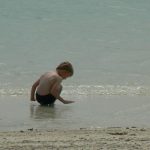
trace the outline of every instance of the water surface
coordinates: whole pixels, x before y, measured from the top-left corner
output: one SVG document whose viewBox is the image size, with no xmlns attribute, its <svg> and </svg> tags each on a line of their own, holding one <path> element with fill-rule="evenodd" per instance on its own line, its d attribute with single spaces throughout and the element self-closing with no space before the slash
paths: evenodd
<svg viewBox="0 0 150 150">
<path fill-rule="evenodd" d="M 148 117 L 149 115 L 150 81 L 150 57 L 150 42 L 149 38 L 150 32 L 149 28 L 150 24 L 150 1 L 146 0 L 128 0 L 124 1 L 118 0 L 44 0 L 12 0 L 0 1 L 0 88 L 0 129 L 3 130 L 26 128 L 67 128 L 113 126 L 124 126 L 129 125 L 142 126 L 148 126 L 150 121 Z M 43 73 L 49 70 L 53 70 L 58 64 L 66 59 L 74 65 L 75 73 L 73 77 L 63 82 L 64 88 L 62 95 L 66 98 L 71 99 L 77 102 L 71 105 L 63 105 L 59 103 L 53 108 L 45 108 L 41 107 L 36 103 L 31 104 L 29 100 L 30 90 L 32 83 Z"/>
</svg>

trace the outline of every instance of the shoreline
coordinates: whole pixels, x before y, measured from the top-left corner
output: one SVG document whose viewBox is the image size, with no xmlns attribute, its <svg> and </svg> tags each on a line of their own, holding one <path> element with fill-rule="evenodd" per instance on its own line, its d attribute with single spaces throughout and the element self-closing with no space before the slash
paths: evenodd
<svg viewBox="0 0 150 150">
<path fill-rule="evenodd" d="M 102 149 L 113 150 L 149 150 L 150 144 L 150 128 L 128 127 L 125 128 L 121 127 L 110 127 L 106 128 L 92 128 L 94 129 L 83 128 L 71 130 L 60 130 L 56 129 L 48 130 L 43 130 L 31 129 L 16 131 L 1 131 L 0 134 L 0 150 L 14 150 L 18 149 L 25 150 L 34 150 L 32 149 L 41 150 L 45 150 L 49 149 L 56 150 L 98 150 Z"/>
</svg>

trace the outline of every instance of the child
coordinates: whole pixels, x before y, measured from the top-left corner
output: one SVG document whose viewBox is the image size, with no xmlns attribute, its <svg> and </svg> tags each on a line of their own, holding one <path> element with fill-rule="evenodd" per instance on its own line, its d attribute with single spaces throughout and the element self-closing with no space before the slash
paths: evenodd
<svg viewBox="0 0 150 150">
<path fill-rule="evenodd" d="M 44 74 L 32 85 L 31 91 L 31 95 L 30 100 L 33 101 L 37 100 L 41 105 L 49 105 L 54 104 L 55 100 L 57 99 L 63 103 L 66 104 L 72 103 L 75 101 L 64 100 L 60 95 L 62 89 L 62 85 L 61 84 L 62 80 L 72 76 L 73 74 L 73 68 L 71 64 L 72 63 L 66 62 L 62 62 L 62 63 L 58 65 L 55 71 L 51 71 Z"/>
</svg>

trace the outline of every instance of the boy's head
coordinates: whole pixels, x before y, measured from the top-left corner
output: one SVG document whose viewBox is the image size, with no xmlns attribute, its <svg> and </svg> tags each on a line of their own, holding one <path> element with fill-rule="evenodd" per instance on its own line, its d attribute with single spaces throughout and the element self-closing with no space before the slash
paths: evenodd
<svg viewBox="0 0 150 150">
<path fill-rule="evenodd" d="M 57 66 L 56 70 L 59 71 L 63 71 L 63 73 L 65 77 L 63 78 L 66 78 L 73 75 L 74 71 L 73 67 L 71 63 L 67 61 L 61 63 Z"/>
</svg>

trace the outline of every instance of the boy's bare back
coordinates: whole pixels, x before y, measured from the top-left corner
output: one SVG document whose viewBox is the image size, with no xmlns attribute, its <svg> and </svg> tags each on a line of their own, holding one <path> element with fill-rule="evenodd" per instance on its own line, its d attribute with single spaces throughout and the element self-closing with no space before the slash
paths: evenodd
<svg viewBox="0 0 150 150">
<path fill-rule="evenodd" d="M 52 71 L 48 72 L 47 72 L 41 76 L 39 80 L 39 84 L 37 88 L 37 92 L 41 95 L 48 95 L 51 91 L 51 89 L 55 86 L 60 86 L 61 82 L 62 82 L 62 78 L 56 73 L 58 72 Z"/>
</svg>

